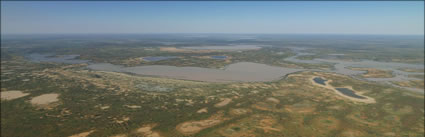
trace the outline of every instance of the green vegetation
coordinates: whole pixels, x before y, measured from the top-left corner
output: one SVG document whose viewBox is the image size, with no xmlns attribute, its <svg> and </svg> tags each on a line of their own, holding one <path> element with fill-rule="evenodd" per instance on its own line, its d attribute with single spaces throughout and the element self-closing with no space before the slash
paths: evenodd
<svg viewBox="0 0 425 137">
<path fill-rule="evenodd" d="M 91 131 L 88 136 L 101 137 L 119 135 L 132 137 L 153 135 L 166 136 L 192 136 L 199 137 L 244 136 L 272 137 L 277 136 L 365 136 L 424 136 L 424 96 L 421 94 L 379 83 L 364 81 L 349 76 L 332 73 L 304 71 L 290 74 L 279 80 L 268 82 L 258 82 L 212 83 L 144 76 L 114 72 L 95 71 L 87 69 L 85 64 L 33 63 L 23 56 L 30 53 L 80 54 L 79 58 L 128 66 L 153 65 L 190 66 L 213 68 L 220 68 L 236 62 L 253 62 L 271 65 L 298 68 L 311 68 L 328 69 L 333 66 L 326 64 L 306 64 L 283 61 L 287 58 L 296 54 L 284 46 L 267 47 L 257 50 L 194 52 L 173 52 L 161 51 L 160 47 L 168 46 L 148 42 L 148 40 L 111 44 L 113 40 L 100 42 L 88 40 L 59 42 L 54 40 L 44 41 L 45 45 L 38 45 L 40 41 L 23 40 L 14 45 L 12 40 L 3 43 L 1 61 L 1 92 L 17 90 L 30 94 L 21 98 L 1 101 L 1 136 L 69 136 Z M 331 53 L 345 53 L 340 59 L 372 59 L 380 61 L 413 62 L 423 60 L 423 56 L 409 48 L 395 52 L 396 48 L 383 49 L 375 54 L 371 51 L 361 52 L 357 49 L 345 49 L 337 48 L 328 50 L 326 45 L 313 50 L 317 55 L 301 57 L 304 59 L 311 59 Z M 328 89 L 311 83 L 311 77 L 321 77 L 327 80 L 332 80 L 329 84 L 335 87 L 349 86 L 364 95 L 375 99 L 376 103 L 368 103 L 356 102 L 343 97 Z M 37 96 L 51 93 L 59 94 L 58 101 L 45 106 L 31 104 L 31 99 Z M 176 56 L 180 58 L 149 62 L 137 59 L 148 56 Z M 224 60 L 202 58 L 202 56 L 221 55 L 230 57 Z M 190 132 L 190 128 L 178 127 L 188 122 L 194 122 L 193 129 L 201 128 L 195 132 Z M 195 43 L 172 45 L 176 47 L 209 43 L 205 39 Z M 389 72 L 369 70 L 379 75 L 389 76 Z M 276 44 L 282 41 L 273 41 L 262 44 Z M 397 55 L 384 55 L 384 53 L 401 53 Z M 211 44 L 226 43 L 218 40 Z M 412 75 L 412 77 L 423 77 L 423 75 Z M 296 46 L 297 42 L 287 42 Z M 62 43 L 62 46 L 54 47 L 58 43 Z M 30 44 L 24 47 L 23 43 Z"/>
</svg>

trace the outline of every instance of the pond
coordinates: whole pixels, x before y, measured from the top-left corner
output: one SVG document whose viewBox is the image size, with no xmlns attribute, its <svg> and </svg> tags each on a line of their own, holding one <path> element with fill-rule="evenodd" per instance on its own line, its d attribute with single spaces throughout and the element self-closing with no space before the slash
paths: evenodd
<svg viewBox="0 0 425 137">
<path fill-rule="evenodd" d="M 348 96 L 359 99 L 367 99 L 365 97 L 357 95 L 356 93 L 355 95 L 355 92 L 347 88 L 334 88 L 337 90 L 341 93 Z"/>
<path fill-rule="evenodd" d="M 313 79 L 314 81 L 315 82 L 322 85 L 326 86 L 326 83 L 324 83 L 328 80 L 323 79 L 320 77 L 316 77 Z"/>
<path fill-rule="evenodd" d="M 227 56 L 209 56 L 213 59 L 222 59 L 223 60 L 227 58 Z"/>
</svg>

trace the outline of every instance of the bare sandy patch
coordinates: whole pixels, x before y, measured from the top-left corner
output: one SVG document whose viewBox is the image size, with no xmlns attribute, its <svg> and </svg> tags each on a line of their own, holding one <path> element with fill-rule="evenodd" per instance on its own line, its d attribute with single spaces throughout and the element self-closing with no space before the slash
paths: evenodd
<svg viewBox="0 0 425 137">
<path fill-rule="evenodd" d="M 356 137 L 363 136 L 365 135 L 361 132 L 357 130 L 349 129 L 344 131 L 343 131 L 340 136 L 345 137 Z"/>
<path fill-rule="evenodd" d="M 47 105 L 51 103 L 57 102 L 58 100 L 58 98 L 59 94 L 55 93 L 48 93 L 50 94 L 45 94 L 32 98 L 30 102 L 34 105 Z"/>
<path fill-rule="evenodd" d="M 161 137 L 159 133 L 157 132 L 152 131 L 152 127 L 153 129 L 156 125 L 157 124 L 152 124 L 150 125 L 145 125 L 140 128 L 136 130 L 136 132 L 141 134 L 146 137 Z"/>
<path fill-rule="evenodd" d="M 1 100 L 11 100 L 23 97 L 29 95 L 29 93 L 23 93 L 22 91 L 14 90 L 10 90 L 12 91 L 8 91 L 0 92 L 1 94 Z"/>
<path fill-rule="evenodd" d="M 100 109 L 105 110 L 105 109 L 109 109 L 111 107 L 109 106 L 101 106 Z"/>
<path fill-rule="evenodd" d="M 125 134 L 117 134 L 119 135 L 109 136 L 112 137 L 127 137 L 127 135 Z"/>
<path fill-rule="evenodd" d="M 124 105 L 125 107 L 133 109 L 137 109 L 141 108 L 141 106 L 135 105 Z"/>
<path fill-rule="evenodd" d="M 208 113 L 208 111 L 206 107 L 204 108 L 203 108 L 197 111 L 197 113 Z"/>
<path fill-rule="evenodd" d="M 235 115 L 242 115 L 247 113 L 252 112 L 251 109 L 237 108 L 236 109 L 232 109 L 230 110 L 230 114 Z"/>
<path fill-rule="evenodd" d="M 270 102 L 278 104 L 280 103 L 280 100 L 277 99 L 272 97 L 270 97 L 265 100 L 268 102 Z"/>
<path fill-rule="evenodd" d="M 223 113 L 219 113 L 212 116 L 207 119 L 196 121 L 190 121 L 182 123 L 178 125 L 177 125 L 176 129 L 180 132 L 186 135 L 194 134 L 206 128 L 208 128 L 219 124 L 226 120 L 226 119 L 222 117 L 223 115 Z"/>
<path fill-rule="evenodd" d="M 102 110 L 108 109 L 111 107 L 109 105 L 105 105 L 100 104 L 96 105 L 93 107 L 101 109 Z"/>
<path fill-rule="evenodd" d="M 273 124 L 274 126 L 277 122 L 276 120 L 270 117 L 265 117 L 265 118 L 260 120 L 258 126 L 256 126 L 256 128 L 261 129 L 266 133 L 273 132 L 273 131 L 278 132 L 282 131 L 278 128 L 273 127 Z"/>
<path fill-rule="evenodd" d="M 233 100 L 229 98 L 224 98 L 222 101 L 214 105 L 216 107 L 221 107 L 225 106 L 231 102 Z"/>
<path fill-rule="evenodd" d="M 95 131 L 96 130 L 92 130 L 90 131 L 89 131 L 81 133 L 74 135 L 68 137 L 86 137 L 91 134 L 91 133 Z"/>
<path fill-rule="evenodd" d="M 130 120 L 130 118 L 125 116 L 126 117 L 119 118 L 121 119 L 114 118 L 115 122 L 120 124 L 126 122 Z"/>
</svg>

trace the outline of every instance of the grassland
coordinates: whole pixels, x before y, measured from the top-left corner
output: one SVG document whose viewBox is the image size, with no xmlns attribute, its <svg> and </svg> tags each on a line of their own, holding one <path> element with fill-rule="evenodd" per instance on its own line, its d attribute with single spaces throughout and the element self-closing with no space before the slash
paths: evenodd
<svg viewBox="0 0 425 137">
<path fill-rule="evenodd" d="M 343 53 L 345 56 L 336 56 L 337 59 L 352 60 L 369 59 L 379 61 L 401 62 L 408 63 L 423 62 L 423 46 L 411 47 L 398 47 L 390 42 L 375 41 L 370 43 L 356 43 L 350 40 L 331 42 L 313 39 L 309 41 L 294 38 L 289 40 L 285 37 L 265 37 L 264 41 L 246 40 L 238 40 L 232 41 L 200 38 L 195 41 L 191 39 L 181 40 L 170 36 L 172 40 L 185 43 L 171 46 L 152 42 L 160 40 L 153 38 L 125 40 L 90 38 L 2 40 L 1 61 L 1 92 L 20 91 L 20 95 L 1 100 L 1 136 L 10 137 L 38 136 L 43 137 L 83 136 L 94 137 L 138 137 L 142 136 L 161 137 L 182 137 L 186 136 L 199 137 L 279 137 L 283 136 L 296 137 L 324 137 L 335 136 L 340 137 L 401 136 L 424 137 L 424 96 L 421 94 L 379 83 L 364 81 L 347 76 L 333 73 L 304 71 L 290 74 L 279 80 L 270 82 L 226 83 L 213 83 L 142 76 L 115 72 L 95 71 L 86 68 L 87 64 L 33 63 L 23 56 L 33 53 L 80 54 L 79 58 L 127 66 L 156 65 L 188 66 L 212 68 L 219 68 L 235 62 L 253 62 L 295 68 L 312 68 L 325 70 L 333 67 L 328 64 L 308 64 L 288 62 L 283 60 L 296 54 L 287 45 L 309 47 L 309 52 L 317 54 L 300 58 L 311 59 L 335 53 Z M 248 43 L 275 45 L 257 50 L 238 51 L 234 52 L 213 50 L 195 51 L 179 50 L 183 46 L 193 46 L 211 44 Z M 331 87 L 349 87 L 358 94 L 375 99 L 373 103 L 367 103 L 351 100 L 330 89 L 310 82 L 312 77 L 323 77 Z M 390 77 L 390 72 L 379 70 L 367 70 L 366 77 Z M 176 56 L 180 58 L 150 62 L 139 59 L 148 56 Z M 41 105 L 33 102 L 40 97 L 46 97 L 46 95 L 55 95 Z M 207 57 L 214 55 L 229 56 L 224 60 L 211 59 Z M 423 87 L 420 82 L 408 83 L 402 85 L 414 87 Z M 424 71 L 422 70 L 403 70 L 408 71 Z M 418 42 L 408 43 L 409 46 Z M 423 77 L 414 75 L 410 77 Z"/>
<path fill-rule="evenodd" d="M 361 81 L 345 76 L 331 73 L 315 72 L 305 72 L 292 74 L 279 81 L 258 83 L 235 83 L 221 84 L 147 77 L 111 72 L 92 71 L 85 69 L 83 65 L 35 64 L 18 58 L 11 61 L 2 61 L 2 91 L 15 90 L 24 91 L 30 95 L 11 100 L 2 101 L 1 124 L 3 136 L 66 136 L 77 135 L 100 136 L 212 136 L 339 136 L 423 136 L 424 109 L 424 100 L 423 96 L 399 89 Z M 351 86 L 355 91 L 362 91 L 364 95 L 375 99 L 376 103 L 370 104 L 358 103 L 337 95 L 334 91 L 311 84 L 310 79 L 314 76 L 319 76 L 333 81 L 331 85 L 337 87 Z M 59 94 L 58 101 L 53 103 L 49 108 L 35 106 L 30 103 L 31 99 L 38 96 L 53 93 Z M 202 113 L 197 112 L 202 109 L 207 109 Z"/>
<path fill-rule="evenodd" d="M 391 70 L 383 70 L 372 68 L 351 68 L 349 69 L 361 71 L 366 71 L 366 73 L 359 75 L 363 78 L 390 78 L 395 76 L 393 75 Z"/>
<path fill-rule="evenodd" d="M 391 82 L 399 86 L 405 87 L 416 88 L 420 89 L 424 89 L 424 80 L 411 80 L 407 81 L 399 81 Z"/>
</svg>

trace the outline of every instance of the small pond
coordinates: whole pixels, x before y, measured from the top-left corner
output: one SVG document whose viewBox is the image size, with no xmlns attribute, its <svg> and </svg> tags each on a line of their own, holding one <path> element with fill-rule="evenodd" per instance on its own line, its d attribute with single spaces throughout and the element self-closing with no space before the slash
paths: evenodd
<svg viewBox="0 0 425 137">
<path fill-rule="evenodd" d="M 315 82 L 322 85 L 326 86 L 326 83 L 324 83 L 328 80 L 323 79 L 320 77 L 316 77 L 313 79 L 314 81 Z"/>
<path fill-rule="evenodd" d="M 367 99 L 365 97 L 361 96 L 358 95 L 354 93 L 355 92 L 347 88 L 334 88 L 343 94 L 354 98 L 361 99 Z"/>
<path fill-rule="evenodd" d="M 209 56 L 213 59 L 222 59 L 223 60 L 227 58 L 227 56 Z"/>
</svg>

